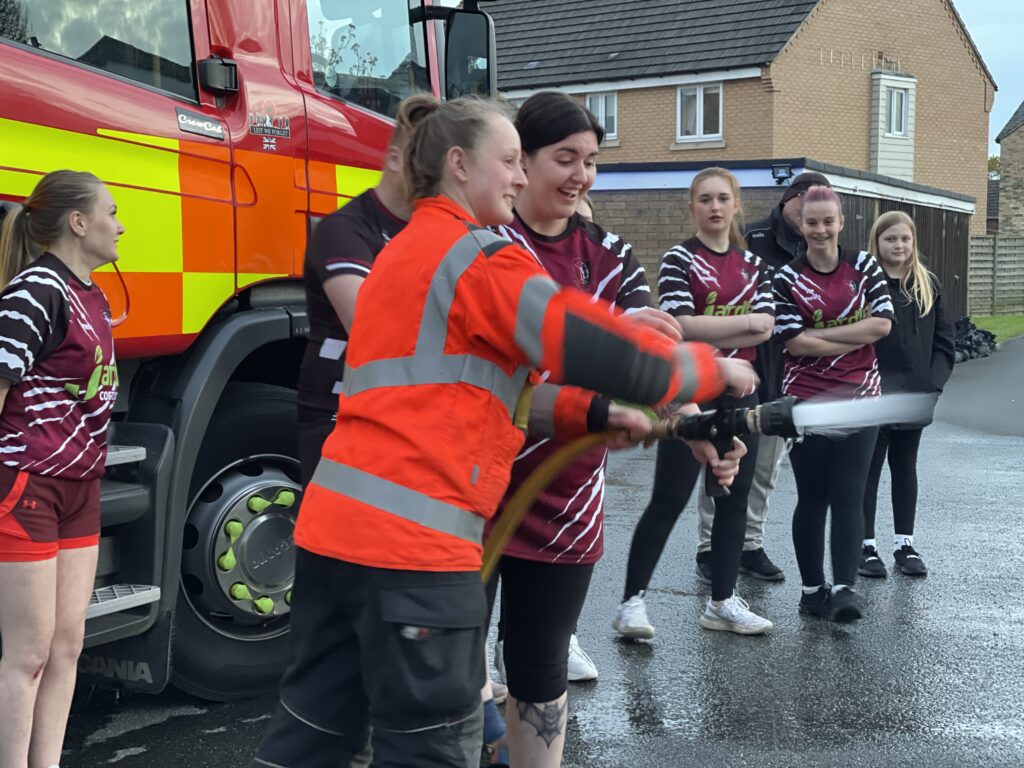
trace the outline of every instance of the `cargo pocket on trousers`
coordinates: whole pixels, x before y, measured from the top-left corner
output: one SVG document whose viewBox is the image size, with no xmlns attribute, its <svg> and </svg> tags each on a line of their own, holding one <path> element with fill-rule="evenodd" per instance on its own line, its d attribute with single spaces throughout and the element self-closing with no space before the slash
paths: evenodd
<svg viewBox="0 0 1024 768">
<path fill-rule="evenodd" d="M 446 583 L 382 589 L 380 593 L 381 613 L 387 645 L 384 668 L 377 670 L 378 694 L 395 710 L 411 714 L 422 712 L 441 716 L 462 714 L 479 704 L 483 682 L 486 609 L 486 600 L 482 582 L 475 580 L 462 583 Z"/>
</svg>

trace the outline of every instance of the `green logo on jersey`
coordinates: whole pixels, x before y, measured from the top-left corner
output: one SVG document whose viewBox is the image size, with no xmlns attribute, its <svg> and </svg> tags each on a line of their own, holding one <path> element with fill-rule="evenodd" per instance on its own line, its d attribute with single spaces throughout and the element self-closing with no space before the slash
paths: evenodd
<svg viewBox="0 0 1024 768">
<path fill-rule="evenodd" d="M 707 296 L 707 302 L 703 314 L 707 316 L 731 316 L 748 314 L 751 310 L 751 302 L 749 301 L 738 304 L 716 306 L 718 295 L 716 291 L 711 291 Z"/>
<path fill-rule="evenodd" d="M 813 311 L 814 328 L 824 328 L 823 314 L 821 309 L 817 309 Z"/>
<path fill-rule="evenodd" d="M 66 383 L 63 388 L 74 397 L 87 401 L 95 397 L 102 387 L 118 386 L 118 377 L 116 365 L 103 365 L 103 353 L 101 347 L 96 346 L 94 356 L 96 365 L 83 392 L 81 385 L 70 383 Z"/>
</svg>

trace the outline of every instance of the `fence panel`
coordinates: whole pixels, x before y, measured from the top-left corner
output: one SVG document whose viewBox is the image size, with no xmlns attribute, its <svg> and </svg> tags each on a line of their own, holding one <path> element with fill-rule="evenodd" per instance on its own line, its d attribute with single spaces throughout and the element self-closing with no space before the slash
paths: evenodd
<svg viewBox="0 0 1024 768">
<path fill-rule="evenodd" d="M 970 247 L 969 294 L 970 310 L 972 314 L 991 315 L 1018 314 L 1024 312 L 1024 237 L 997 236 L 971 237 Z"/>
</svg>

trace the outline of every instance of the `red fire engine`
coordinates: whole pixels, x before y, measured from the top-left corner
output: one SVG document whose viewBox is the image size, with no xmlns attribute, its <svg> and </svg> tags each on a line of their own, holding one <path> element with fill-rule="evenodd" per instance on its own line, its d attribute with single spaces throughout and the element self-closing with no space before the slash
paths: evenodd
<svg viewBox="0 0 1024 768">
<path fill-rule="evenodd" d="M 155 692 L 169 683 L 213 700 L 251 695 L 274 686 L 286 660 L 293 561 L 291 531 L 300 500 L 295 387 L 307 324 L 301 278 L 306 235 L 317 220 L 375 183 L 398 101 L 419 90 L 447 96 L 495 92 L 493 25 L 473 0 L 454 10 L 426 0 L 171 0 L 125 3 L 120 0 L 0 0 L 0 208 L 25 197 L 44 173 L 60 168 L 93 171 L 111 187 L 127 232 L 120 245 L 124 287 L 112 272 L 99 274 L 116 318 L 130 301 L 128 319 L 116 331 L 121 397 L 116 404 L 107 474 L 103 481 L 100 560 L 79 673 L 84 682 Z"/>
</svg>

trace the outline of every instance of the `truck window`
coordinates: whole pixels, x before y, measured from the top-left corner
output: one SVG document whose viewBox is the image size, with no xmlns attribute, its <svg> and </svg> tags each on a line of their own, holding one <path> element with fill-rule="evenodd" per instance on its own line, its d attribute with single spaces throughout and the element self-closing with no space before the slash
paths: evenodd
<svg viewBox="0 0 1024 768">
<path fill-rule="evenodd" d="M 410 7 L 420 7 L 420 0 L 306 0 L 309 25 L 314 83 L 317 89 L 384 115 L 393 116 L 400 101 L 413 93 L 429 90 L 430 86 L 426 63 L 424 30 L 422 23 L 410 24 Z"/>
<path fill-rule="evenodd" d="M 193 74 L 194 68 L 187 0 L 160 0 L 156 3 L 128 0 L 0 0 L 0 37 L 71 59 L 192 100 L 197 97 Z"/>
</svg>

